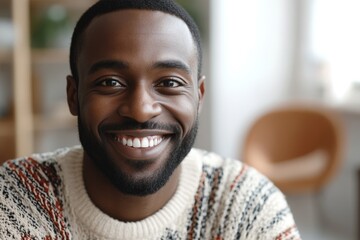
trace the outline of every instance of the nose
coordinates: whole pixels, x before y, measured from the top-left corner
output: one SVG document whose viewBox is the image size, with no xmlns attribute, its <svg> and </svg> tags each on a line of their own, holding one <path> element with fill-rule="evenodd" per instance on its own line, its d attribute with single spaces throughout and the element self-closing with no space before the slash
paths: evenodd
<svg viewBox="0 0 360 240">
<path fill-rule="evenodd" d="M 138 122 L 142 123 L 147 121 L 157 116 L 161 113 L 161 107 L 158 101 L 154 98 L 154 94 L 145 86 L 134 86 L 133 89 L 129 89 L 127 94 L 124 100 L 120 105 L 118 111 L 121 116 L 130 118 Z"/>
</svg>

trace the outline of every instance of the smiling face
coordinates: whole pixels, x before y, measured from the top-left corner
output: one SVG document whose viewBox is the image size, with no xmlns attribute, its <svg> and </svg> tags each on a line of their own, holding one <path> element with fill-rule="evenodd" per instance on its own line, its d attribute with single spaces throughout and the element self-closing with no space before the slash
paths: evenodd
<svg viewBox="0 0 360 240">
<path fill-rule="evenodd" d="M 77 64 L 79 75 L 78 86 L 72 77 L 68 77 L 67 93 L 71 113 L 78 116 L 80 140 L 85 150 L 85 158 L 94 162 L 119 190 L 127 194 L 144 195 L 154 193 L 163 186 L 192 147 L 196 134 L 198 113 L 201 106 L 204 92 L 204 79 L 197 80 L 197 50 L 187 25 L 180 19 L 171 15 L 156 11 L 136 10 L 121 10 L 102 15 L 94 19 L 87 28 L 84 33 Z"/>
</svg>

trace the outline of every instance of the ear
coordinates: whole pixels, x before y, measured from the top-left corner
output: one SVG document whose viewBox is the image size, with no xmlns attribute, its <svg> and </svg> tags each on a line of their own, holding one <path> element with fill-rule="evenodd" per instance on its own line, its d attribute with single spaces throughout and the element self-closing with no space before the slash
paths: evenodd
<svg viewBox="0 0 360 240">
<path fill-rule="evenodd" d="M 205 80 L 206 78 L 203 74 L 203 77 L 202 75 L 198 81 L 198 112 L 201 112 L 202 106 L 204 101 L 205 87 Z"/>
<path fill-rule="evenodd" d="M 75 80 L 71 75 L 67 76 L 67 85 L 66 89 L 67 93 L 67 100 L 69 108 L 70 111 L 72 115 L 77 116 L 78 114 L 78 96 L 77 85 Z"/>
</svg>

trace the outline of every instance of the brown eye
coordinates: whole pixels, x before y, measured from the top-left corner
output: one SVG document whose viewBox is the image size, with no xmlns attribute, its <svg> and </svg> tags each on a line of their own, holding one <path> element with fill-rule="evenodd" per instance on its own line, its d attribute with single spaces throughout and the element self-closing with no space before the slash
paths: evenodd
<svg viewBox="0 0 360 240">
<path fill-rule="evenodd" d="M 98 84 L 102 86 L 115 87 L 122 87 L 123 85 L 124 84 L 120 83 L 121 82 L 115 79 L 109 78 L 107 79 L 105 79 Z"/>
<path fill-rule="evenodd" d="M 168 80 L 164 80 L 160 82 L 157 86 L 160 87 L 174 88 L 182 86 L 183 84 L 179 81 L 171 79 L 166 79 Z"/>
</svg>

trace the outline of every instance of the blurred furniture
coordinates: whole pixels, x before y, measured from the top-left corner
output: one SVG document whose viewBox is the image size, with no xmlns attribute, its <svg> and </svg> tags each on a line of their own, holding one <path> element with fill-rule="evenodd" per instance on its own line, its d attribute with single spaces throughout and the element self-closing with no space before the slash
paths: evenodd
<svg viewBox="0 0 360 240">
<path fill-rule="evenodd" d="M 285 194 L 290 193 L 310 192 L 318 190 L 329 181 L 339 168 L 342 158 L 343 139 L 341 123 L 335 112 L 320 106 L 312 106 L 299 104 L 295 105 L 288 105 L 276 108 L 257 118 L 249 130 L 245 139 L 242 159 L 248 164 L 256 168 L 274 182 Z"/>
<path fill-rule="evenodd" d="M 28 155 L 34 152 L 52 150 L 50 143 L 58 147 L 67 144 L 69 140 L 62 140 L 61 136 L 67 134 L 75 137 L 77 143 L 76 119 L 71 117 L 67 109 L 63 107 L 66 103 L 65 78 L 69 73 L 68 64 L 69 41 L 73 27 L 80 14 L 97 0 L 8 0 L 4 1 L 0 0 L 0 24 L 2 29 L 7 26 L 8 32 L 0 31 L 0 86 L 1 90 L 0 99 L 0 164 L 7 159 Z M 9 42 L 6 46 L 2 40 Z M 3 92 L 8 93 L 5 99 Z M 5 81 L 10 83 L 5 85 Z"/>
<path fill-rule="evenodd" d="M 12 89 L 7 89 L 6 91 L 12 91 L 12 100 L 7 102 L 12 106 L 8 108 L 12 110 L 7 116 L 2 116 L 0 119 L 0 137 L 1 143 L 0 162 L 10 157 L 13 157 L 16 152 L 20 153 L 27 152 L 32 149 L 32 140 L 33 124 L 31 116 L 31 96 L 28 89 L 31 89 L 30 78 L 30 54 L 28 32 L 28 22 L 29 10 L 27 1 L 17 0 L 11 1 L 1 1 L 1 9 L 8 9 L 8 14 L 1 10 L 1 15 L 10 15 L 14 26 L 13 30 L 14 40 L 12 49 L 10 48 L 2 48 L 0 51 L 4 57 L 0 59 L 2 69 L 12 69 Z M 9 16 L 0 16 L 5 19 Z"/>
</svg>

